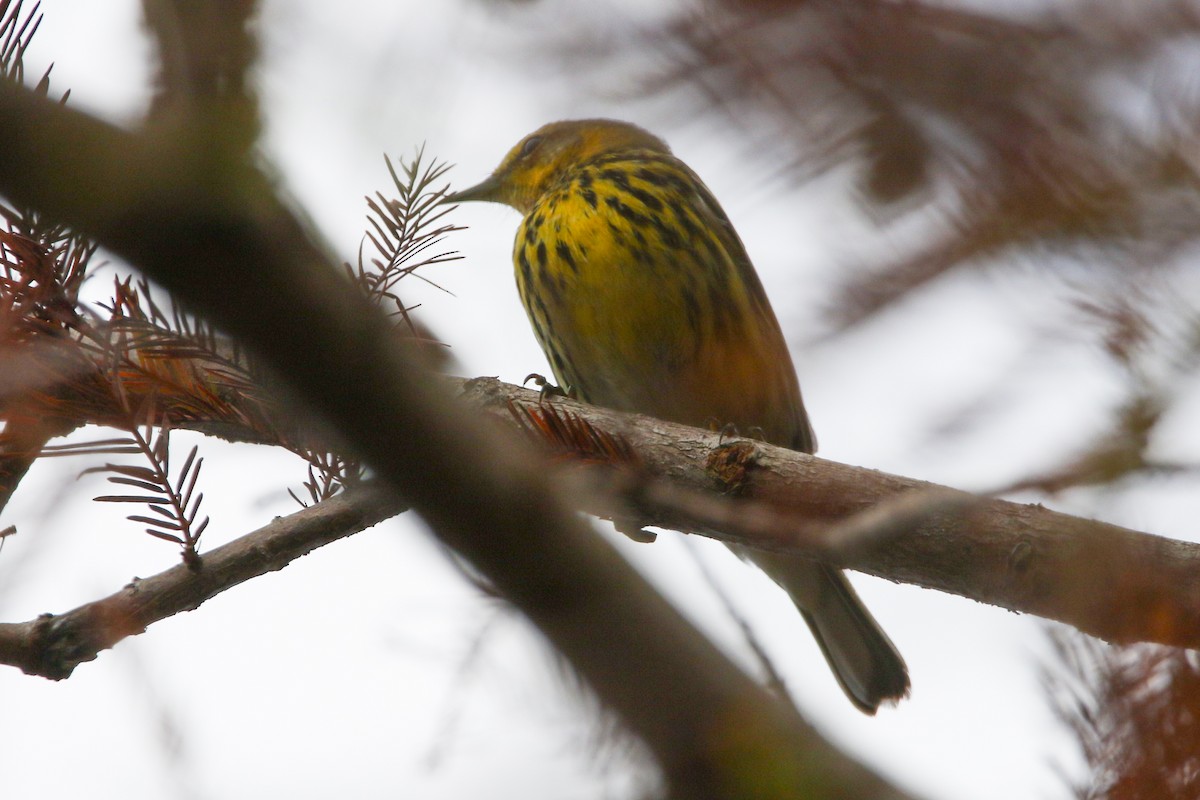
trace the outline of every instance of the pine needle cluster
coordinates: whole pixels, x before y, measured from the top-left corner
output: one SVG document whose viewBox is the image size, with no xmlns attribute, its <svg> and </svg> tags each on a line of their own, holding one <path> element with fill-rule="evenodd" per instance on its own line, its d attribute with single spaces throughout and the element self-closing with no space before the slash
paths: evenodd
<svg viewBox="0 0 1200 800">
<path fill-rule="evenodd" d="M 6 504 L 35 460 L 55 456 L 104 460 L 81 471 L 104 474 L 117 491 L 97 497 L 99 501 L 140 506 L 127 517 L 150 535 L 176 544 L 189 567 L 199 565 L 199 540 L 210 520 L 202 513 L 201 446 L 194 447 L 181 458 L 172 455 L 171 433 L 184 428 L 233 441 L 279 446 L 298 454 L 307 464 L 300 490 L 287 489 L 301 505 L 320 503 L 361 479 L 365 467 L 350 454 L 336 453 L 286 407 L 250 355 L 206 321 L 190 313 L 164 291 L 132 276 L 117 276 L 105 301 L 86 303 L 82 290 L 95 273 L 95 244 L 33 212 L 0 204 L 0 435 L 0 509 Z M 345 277 L 396 319 L 398 333 L 435 363 L 443 348 L 422 330 L 396 291 L 399 281 L 458 256 L 439 247 L 454 227 L 443 223 L 436 184 L 448 168 L 417 153 L 410 159 L 387 163 L 396 194 L 368 197 L 368 228 L 365 237 L 375 252 L 368 258 L 361 248 L 356 265 L 344 264 Z M 37 7 L 25 14 L 20 0 L 0 0 L 0 78 L 20 81 L 24 75 L 22 57 L 41 20 Z M 62 440 L 85 425 L 109 429 L 100 435 Z M 39 83 L 40 92 L 49 92 L 49 70 Z"/>
</svg>

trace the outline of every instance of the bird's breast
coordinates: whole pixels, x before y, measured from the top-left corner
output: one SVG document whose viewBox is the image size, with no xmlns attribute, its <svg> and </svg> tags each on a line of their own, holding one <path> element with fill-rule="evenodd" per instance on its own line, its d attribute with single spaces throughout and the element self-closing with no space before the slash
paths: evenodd
<svg viewBox="0 0 1200 800">
<path fill-rule="evenodd" d="M 515 241 L 514 262 L 519 292 L 538 339 L 560 384 L 585 401 L 699 426 L 733 424 L 744 430 L 762 428 L 770 440 L 790 445 L 799 423 L 798 398 L 791 361 L 772 315 L 763 316 L 751 296 L 756 286 L 746 286 L 717 237 L 705 236 L 698 219 L 673 200 L 669 188 L 607 178 L 603 171 L 540 200 L 523 220 Z"/>
</svg>

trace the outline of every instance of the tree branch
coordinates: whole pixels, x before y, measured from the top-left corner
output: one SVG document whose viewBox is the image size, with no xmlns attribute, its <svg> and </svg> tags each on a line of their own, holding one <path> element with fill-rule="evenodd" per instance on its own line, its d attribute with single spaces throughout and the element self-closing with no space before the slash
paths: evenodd
<svg viewBox="0 0 1200 800">
<path fill-rule="evenodd" d="M 144 632 L 149 625 L 184 611 L 191 611 L 221 592 L 266 573 L 282 569 L 292 561 L 324 545 L 365 529 L 406 510 L 392 495 L 376 487 L 346 493 L 273 522 L 234 541 L 203 554 L 199 570 L 180 564 L 150 578 L 134 580 L 116 593 L 59 615 L 47 614 L 25 623 L 0 623 L 0 662 L 16 666 L 26 673 L 58 680 L 69 677 L 78 665 L 91 660 L 126 637 Z"/>
<path fill-rule="evenodd" d="M 1148 641 L 1193 648 L 1200 647 L 1200 546 L 1052 511 L 1040 505 L 982 498 L 934 484 L 834 462 L 758 442 L 736 441 L 722 445 L 718 435 L 659 420 L 592 407 L 566 399 L 553 399 L 553 405 L 628 443 L 648 475 L 668 480 L 673 489 L 626 487 L 626 498 L 651 524 L 769 549 L 821 554 L 844 567 L 1063 622 L 1113 643 Z M 462 383 L 462 397 L 499 419 L 518 426 L 509 408 L 511 402 L 537 406 L 537 393 L 482 377 Z M 709 496 L 714 490 L 759 502 L 748 506 L 715 508 Z M 862 515 L 879 514 L 892 529 L 886 530 Z M 587 509 L 612 517 L 612 504 Z M 848 519 L 867 533 L 847 529 Z M 671 495 L 681 489 L 691 491 L 687 496 Z"/>
</svg>

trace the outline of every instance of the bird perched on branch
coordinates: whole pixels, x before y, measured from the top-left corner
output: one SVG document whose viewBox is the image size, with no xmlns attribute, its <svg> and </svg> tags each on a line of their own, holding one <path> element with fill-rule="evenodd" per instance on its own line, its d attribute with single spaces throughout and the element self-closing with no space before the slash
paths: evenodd
<svg viewBox="0 0 1200 800">
<path fill-rule="evenodd" d="M 537 338 L 563 391 L 585 402 L 702 427 L 715 420 L 743 431 L 761 431 L 765 441 L 811 454 L 816 446 L 786 343 L 760 281 L 735 230 L 709 189 L 660 139 L 633 124 L 599 119 L 553 122 L 528 135 L 511 150 L 492 175 L 478 185 L 447 197 L 447 202 L 482 200 L 508 204 L 523 214 L 513 253 L 517 286 Z M 788 592 L 815 636 L 843 690 L 859 709 L 872 714 L 882 702 L 905 697 L 910 685 L 904 661 L 838 569 L 806 558 L 738 549 Z"/>
</svg>

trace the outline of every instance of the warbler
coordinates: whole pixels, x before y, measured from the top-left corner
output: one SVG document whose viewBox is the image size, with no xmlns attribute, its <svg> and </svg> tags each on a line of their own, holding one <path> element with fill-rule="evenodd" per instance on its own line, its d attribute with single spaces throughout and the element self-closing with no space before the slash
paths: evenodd
<svg viewBox="0 0 1200 800">
<path fill-rule="evenodd" d="M 507 204 L 523 214 L 514 247 L 515 281 L 535 334 L 563 391 L 588 403 L 702 427 L 716 421 L 792 449 L 812 454 L 816 443 L 783 334 L 741 240 L 711 191 L 658 137 L 630 123 L 591 119 L 549 123 L 518 142 L 487 180 L 447 197 L 445 202 L 490 201 Z M 908 695 L 907 665 L 838 569 L 810 559 L 735 548 L 783 587 L 804 617 L 845 693 L 860 710 L 872 715 L 881 703 Z"/>
</svg>

